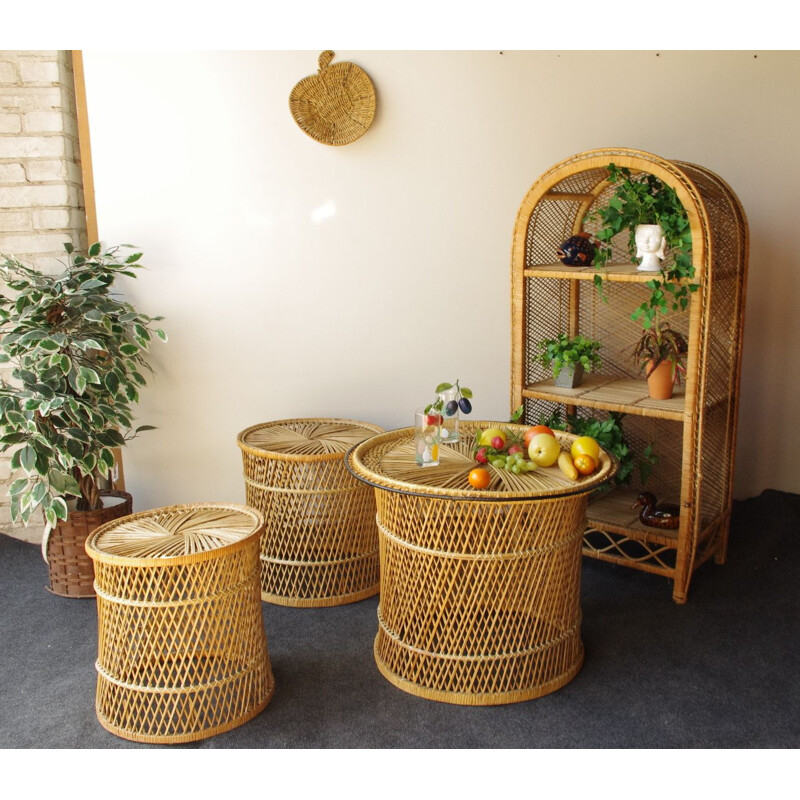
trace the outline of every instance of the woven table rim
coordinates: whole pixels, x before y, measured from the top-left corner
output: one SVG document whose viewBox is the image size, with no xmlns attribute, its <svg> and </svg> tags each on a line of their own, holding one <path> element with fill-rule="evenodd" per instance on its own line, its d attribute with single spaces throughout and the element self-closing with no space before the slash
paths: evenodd
<svg viewBox="0 0 800 800">
<path fill-rule="evenodd" d="M 187 565 L 217 558 L 221 554 L 231 553 L 250 545 L 254 537 L 259 537 L 265 526 L 265 519 L 262 513 L 255 508 L 241 504 L 208 502 L 204 503 L 178 504 L 135 513 L 107 523 L 94 530 L 86 540 L 85 549 L 90 558 L 104 564 L 125 566 L 170 567 L 178 565 Z M 142 557 L 113 555 L 95 547 L 94 543 L 108 530 L 118 527 L 122 523 L 155 516 L 160 513 L 181 511 L 202 510 L 229 510 L 252 517 L 254 524 L 253 530 L 238 541 L 227 544 L 202 552 L 164 557 Z"/>
<path fill-rule="evenodd" d="M 618 463 L 614 456 L 601 449 L 601 471 L 580 481 L 574 488 L 568 486 L 560 489 L 533 491 L 529 493 L 465 489 L 442 489 L 393 479 L 370 470 L 360 460 L 362 453 L 382 442 L 394 439 L 400 441 L 413 435 L 413 426 L 386 431 L 354 446 L 347 452 L 344 463 L 347 470 L 357 479 L 375 488 L 410 496 L 425 498 L 480 502 L 533 502 L 584 495 L 608 482 L 617 473 Z M 530 426 L 492 421 L 471 422 L 471 427 L 498 427 L 524 429 Z M 556 431 L 559 441 L 576 439 L 578 435 Z"/>
<path fill-rule="evenodd" d="M 253 431 L 269 427 L 302 423 L 329 423 L 348 424 L 354 427 L 360 427 L 377 434 L 384 432 L 383 428 L 372 423 L 353 419 L 325 417 L 326 418 L 295 418 L 275 420 L 250 426 L 237 435 L 237 444 L 241 450 L 253 456 L 293 462 L 317 463 L 325 461 L 332 461 L 343 460 L 346 456 L 346 452 L 310 454 L 293 454 L 253 447 L 244 441 L 244 437 Z"/>
</svg>

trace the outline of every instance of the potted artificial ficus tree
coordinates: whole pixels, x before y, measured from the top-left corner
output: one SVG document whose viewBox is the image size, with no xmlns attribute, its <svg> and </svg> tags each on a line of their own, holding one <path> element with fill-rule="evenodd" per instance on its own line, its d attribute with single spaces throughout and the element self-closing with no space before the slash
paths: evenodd
<svg viewBox="0 0 800 800">
<path fill-rule="evenodd" d="M 111 290 L 118 276 L 135 277 L 141 254 L 128 245 L 106 248 L 97 242 L 82 254 L 66 243 L 66 268 L 58 275 L 49 275 L 4 256 L 0 265 L 0 367 L 10 371 L 10 381 L 0 380 L 0 452 L 12 450 L 11 468 L 14 479 L 9 488 L 12 521 L 28 524 L 35 513 L 42 513 L 46 524 L 43 552 L 50 565 L 51 592 L 65 596 L 92 596 L 93 567 L 83 549 L 86 537 L 95 527 L 132 511 L 131 495 L 113 490 L 110 478 L 115 463 L 114 450 L 150 426 L 133 427 L 132 409 L 146 380 L 144 373 L 150 369 L 145 356 L 153 337 L 166 341 L 166 334 L 153 324 L 162 319 L 138 312 Z"/>
</svg>

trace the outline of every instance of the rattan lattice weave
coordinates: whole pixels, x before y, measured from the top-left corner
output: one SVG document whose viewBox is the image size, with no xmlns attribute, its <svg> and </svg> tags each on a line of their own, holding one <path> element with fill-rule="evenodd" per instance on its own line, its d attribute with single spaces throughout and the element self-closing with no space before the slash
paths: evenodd
<svg viewBox="0 0 800 800">
<path fill-rule="evenodd" d="M 518 476 L 488 467 L 494 476 L 488 490 L 470 490 L 467 477 L 475 463 L 469 454 L 475 427 L 492 427 L 498 423 L 462 423 L 460 444 L 441 447 L 439 467 L 421 469 L 413 464 L 413 429 L 386 432 L 356 447 L 348 456 L 348 468 L 375 488 L 380 532 L 381 590 L 374 654 L 380 672 L 395 686 L 417 696 L 457 704 L 480 706 L 516 702 L 539 697 L 563 686 L 577 674 L 584 659 L 580 633 L 580 558 L 587 494 L 612 477 L 617 465 L 603 452 L 599 472 L 574 484 L 553 467 Z M 567 446 L 573 437 L 559 436 Z"/>
<path fill-rule="evenodd" d="M 182 743 L 203 739 L 231 729 L 256 716 L 268 703 L 275 689 L 261 612 L 258 553 L 263 517 L 254 509 L 232 504 L 195 504 L 169 507 L 131 515 L 97 529 L 85 546 L 95 565 L 98 620 L 98 642 L 96 712 L 103 727 L 122 738 L 148 743 Z"/>
<path fill-rule="evenodd" d="M 262 598 L 271 603 L 296 607 L 323 607 L 351 603 L 376 594 L 379 589 L 378 537 L 375 522 L 375 501 L 372 492 L 348 473 L 343 464 L 345 454 L 350 448 L 384 429 L 365 422 L 331 418 L 311 418 L 273 421 L 251 427 L 239 434 L 237 441 L 242 453 L 247 504 L 264 513 L 266 526 L 261 543 Z"/>
</svg>

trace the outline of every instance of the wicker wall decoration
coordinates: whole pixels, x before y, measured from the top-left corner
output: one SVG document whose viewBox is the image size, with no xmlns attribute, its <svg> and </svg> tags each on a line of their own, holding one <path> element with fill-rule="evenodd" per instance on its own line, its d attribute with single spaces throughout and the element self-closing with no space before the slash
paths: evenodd
<svg viewBox="0 0 800 800">
<path fill-rule="evenodd" d="M 350 144 L 363 135 L 373 122 L 376 106 L 375 88 L 366 72 L 353 63 L 343 62 L 331 65 L 334 55 L 333 51 L 327 50 L 320 54 L 318 74 L 305 77 L 295 85 L 290 95 L 289 104 L 292 115 L 299 127 L 312 138 L 321 143 L 334 146 Z"/>
</svg>

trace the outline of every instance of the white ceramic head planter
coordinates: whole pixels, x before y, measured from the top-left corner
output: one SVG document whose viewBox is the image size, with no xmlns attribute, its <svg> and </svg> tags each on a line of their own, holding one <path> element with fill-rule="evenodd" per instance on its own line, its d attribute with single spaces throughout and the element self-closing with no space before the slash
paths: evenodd
<svg viewBox="0 0 800 800">
<path fill-rule="evenodd" d="M 659 224 L 643 224 L 635 227 L 635 241 L 637 248 L 636 257 L 643 259 L 638 267 L 638 271 L 660 271 L 661 267 L 660 261 L 664 259 L 665 255 L 666 242 Z"/>
</svg>

